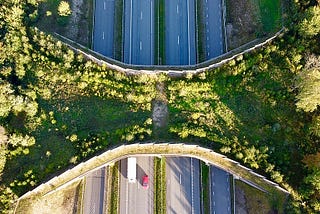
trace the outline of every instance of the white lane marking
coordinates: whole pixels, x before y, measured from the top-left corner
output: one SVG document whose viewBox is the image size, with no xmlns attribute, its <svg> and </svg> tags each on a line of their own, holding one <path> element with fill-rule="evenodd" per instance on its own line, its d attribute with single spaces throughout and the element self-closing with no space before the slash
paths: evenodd
<svg viewBox="0 0 320 214">
<path fill-rule="evenodd" d="M 179 46 L 180 42 L 180 36 L 178 35 L 177 43 Z"/>
<path fill-rule="evenodd" d="M 151 6 L 150 7 L 151 21 L 150 23 L 151 27 L 150 25 L 151 30 L 150 37 L 151 38 L 153 34 L 153 15 L 152 13 L 153 9 L 152 11 L 153 5 L 152 0 L 150 2 Z M 152 44 L 153 38 L 151 39 L 150 40 L 150 48 L 151 46 L 150 51 L 150 56 L 151 64 L 153 64 L 153 60 L 152 56 L 153 50 Z"/>
<path fill-rule="evenodd" d="M 140 41 L 140 52 L 142 49 L 142 41 Z"/>
<path fill-rule="evenodd" d="M 179 14 L 179 4 L 178 6 L 177 4 L 176 9 L 177 14 Z"/>
<path fill-rule="evenodd" d="M 102 38 L 104 41 L 105 37 L 105 32 L 103 32 L 102 34 Z"/>
<path fill-rule="evenodd" d="M 130 2 L 130 34 L 129 38 L 130 40 L 129 45 L 130 43 L 129 47 L 130 45 L 129 52 L 129 63 L 132 63 L 132 9 L 133 5 L 132 0 Z"/>
<path fill-rule="evenodd" d="M 142 21 L 143 17 L 143 12 L 141 11 L 140 18 Z"/>
<path fill-rule="evenodd" d="M 191 195 L 192 201 L 191 199 L 192 214 L 194 213 L 194 185 L 193 170 L 193 160 L 194 159 L 190 158 L 191 159 L 190 163 L 191 161 Z"/>
<path fill-rule="evenodd" d="M 104 2 L 104 10 L 106 10 L 106 2 Z"/>
<path fill-rule="evenodd" d="M 126 214 L 128 214 L 128 209 L 129 209 L 128 205 L 129 197 L 128 193 L 129 191 L 129 186 L 127 180 L 126 183 Z"/>
<path fill-rule="evenodd" d="M 191 62 L 191 54 L 190 39 L 190 16 L 189 18 L 190 14 L 189 15 L 190 11 L 189 0 L 187 0 L 187 12 L 188 28 L 188 49 L 189 63 L 190 66 Z"/>
</svg>

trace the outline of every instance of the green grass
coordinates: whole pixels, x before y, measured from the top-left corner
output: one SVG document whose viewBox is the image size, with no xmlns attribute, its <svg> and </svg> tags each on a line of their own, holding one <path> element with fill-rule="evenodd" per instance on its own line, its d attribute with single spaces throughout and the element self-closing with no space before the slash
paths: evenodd
<svg viewBox="0 0 320 214">
<path fill-rule="evenodd" d="M 273 32 L 277 30 L 281 27 L 281 1 L 279 0 L 259 0 L 259 4 L 260 10 L 261 19 L 263 27 L 263 30 L 266 32 Z"/>
<path fill-rule="evenodd" d="M 282 214 L 284 213 L 283 206 L 285 203 L 286 198 L 282 195 L 275 191 L 272 192 L 268 194 L 261 191 L 241 181 L 235 179 L 235 183 L 236 189 L 240 189 L 244 192 L 246 200 L 246 208 L 249 214 L 250 213 L 256 213 L 256 211 L 260 211 L 258 212 L 264 214 L 271 213 L 277 213 Z"/>
<path fill-rule="evenodd" d="M 122 61 L 123 53 L 123 11 L 123 0 L 115 0 L 115 13 L 114 15 L 115 17 L 114 41 L 114 58 L 117 60 Z"/>
<path fill-rule="evenodd" d="M 165 174 L 166 169 L 165 167 L 166 165 L 165 158 L 159 158 L 155 157 L 154 160 L 154 208 L 154 213 L 157 214 L 162 214 L 166 213 L 166 172 Z"/>
<path fill-rule="evenodd" d="M 202 62 L 205 61 L 206 57 L 205 46 L 205 27 L 203 13 L 203 1 L 201 0 L 197 0 L 199 1 L 196 1 L 197 12 L 196 16 L 197 28 L 197 60 L 198 62 Z"/>
<path fill-rule="evenodd" d="M 108 214 L 117 214 L 119 209 L 119 187 L 119 162 L 116 162 L 115 165 L 111 166 L 109 166 L 109 172 L 112 174 L 110 174 L 108 179 L 111 179 L 111 189 L 107 191 L 109 191 L 110 201 L 109 199 L 110 206 L 108 206 Z"/>
<path fill-rule="evenodd" d="M 201 181 L 202 183 L 201 196 L 203 207 L 204 214 L 209 214 L 210 212 L 210 193 L 209 176 L 209 166 L 207 165 L 203 162 L 201 162 Z"/>
<path fill-rule="evenodd" d="M 132 140 L 135 134 L 127 127 L 143 126 L 144 121 L 150 116 L 150 112 L 145 112 L 141 111 L 133 112 L 129 104 L 121 102 L 117 100 L 108 100 L 96 97 L 79 96 L 68 100 L 59 99 L 47 101 L 39 99 L 40 108 L 43 113 L 41 114 L 42 120 L 41 127 L 32 133 L 36 140 L 36 144 L 29 148 L 29 153 L 24 155 L 19 155 L 8 160 L 4 172 L 3 177 L 8 185 L 11 185 L 13 190 L 19 195 L 33 187 L 33 185 L 45 179 L 53 173 L 56 173 L 67 166 L 78 162 L 80 158 L 87 157 L 102 149 L 120 142 L 124 142 L 128 139 Z M 31 172 L 30 178 L 26 177 L 25 173 L 29 171 Z M 15 177 L 10 176 L 14 173 Z M 26 180 L 29 182 L 21 182 Z"/>
<path fill-rule="evenodd" d="M 164 65 L 165 63 L 165 11 L 164 0 L 156 0 L 155 3 L 155 27 L 156 25 L 155 32 L 155 51 L 156 49 L 155 58 L 155 64 Z"/>
</svg>

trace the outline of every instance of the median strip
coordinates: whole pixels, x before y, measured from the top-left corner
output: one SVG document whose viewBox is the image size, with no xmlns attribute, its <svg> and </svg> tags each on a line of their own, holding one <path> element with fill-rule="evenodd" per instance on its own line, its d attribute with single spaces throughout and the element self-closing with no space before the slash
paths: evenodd
<svg viewBox="0 0 320 214">
<path fill-rule="evenodd" d="M 203 211 L 204 214 L 210 214 L 210 192 L 209 175 L 209 166 L 203 162 L 201 162 L 201 199 L 202 203 Z"/>
<path fill-rule="evenodd" d="M 124 5 L 123 0 L 115 0 L 115 7 L 114 18 L 115 22 L 114 37 L 114 57 L 116 60 L 123 61 L 123 19 L 123 9 Z"/>
<path fill-rule="evenodd" d="M 155 58 L 155 64 L 160 65 L 164 65 L 165 63 L 165 9 L 164 4 L 165 6 L 165 0 L 155 0 L 156 4 L 155 2 L 156 9 L 155 7 L 155 27 L 156 25 L 155 32 L 155 51 L 156 49 Z"/>
<path fill-rule="evenodd" d="M 108 192 L 107 202 L 108 208 L 108 214 L 117 214 L 119 209 L 119 162 L 117 162 L 113 165 L 110 165 L 108 168 L 109 178 L 108 187 L 107 187 L 109 191 Z"/>
<path fill-rule="evenodd" d="M 159 158 L 155 157 L 154 160 L 154 208 L 154 214 L 165 214 L 166 212 L 166 172 L 165 174 L 166 168 L 166 163 L 165 158 Z"/>
</svg>

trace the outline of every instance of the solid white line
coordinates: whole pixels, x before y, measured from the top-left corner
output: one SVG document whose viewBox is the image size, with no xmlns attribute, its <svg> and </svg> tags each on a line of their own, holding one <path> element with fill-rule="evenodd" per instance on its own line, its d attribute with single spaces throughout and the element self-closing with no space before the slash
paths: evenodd
<svg viewBox="0 0 320 214">
<path fill-rule="evenodd" d="M 129 45 L 130 43 L 129 54 L 129 62 L 131 65 L 132 61 L 132 40 L 131 42 L 132 38 L 132 6 L 133 8 L 132 3 L 133 5 L 132 0 L 130 2 L 130 35 L 129 37 L 130 41 Z"/>
<path fill-rule="evenodd" d="M 193 158 L 190 158 L 191 162 L 191 195 L 192 199 L 191 202 L 192 214 L 194 213 L 194 190 L 193 192 L 194 185 L 193 170 Z"/>
<path fill-rule="evenodd" d="M 129 192 L 128 188 L 129 190 L 128 182 L 126 182 L 126 214 L 128 214 L 128 208 L 129 210 L 128 203 L 129 200 L 128 197 L 129 199 L 128 190 Z"/>
<path fill-rule="evenodd" d="M 150 39 L 151 37 L 150 42 L 150 61 L 151 63 L 149 64 L 153 64 L 153 59 L 152 55 L 153 51 L 153 47 L 152 43 L 153 39 L 152 37 L 153 33 L 153 16 L 152 12 L 153 6 L 152 0 L 150 2 L 151 6 L 150 4 L 151 21 L 150 25 L 152 26 L 150 26 L 151 30 L 151 34 Z"/>
<path fill-rule="evenodd" d="M 190 13 L 189 8 L 190 10 L 189 5 L 189 0 L 187 0 L 187 11 L 188 27 L 188 47 L 189 63 L 190 66 L 191 62 L 191 58 L 190 54 L 191 50 L 190 43 L 190 28 L 189 24 L 190 26 L 190 22 L 189 11 Z"/>
</svg>

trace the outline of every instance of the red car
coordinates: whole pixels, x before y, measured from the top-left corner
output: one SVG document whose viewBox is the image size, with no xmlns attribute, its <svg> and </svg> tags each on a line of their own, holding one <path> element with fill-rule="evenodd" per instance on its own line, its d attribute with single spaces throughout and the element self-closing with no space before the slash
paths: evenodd
<svg viewBox="0 0 320 214">
<path fill-rule="evenodd" d="M 142 179 L 142 185 L 144 189 L 148 189 L 149 185 L 149 180 L 148 175 L 144 175 Z"/>
</svg>

